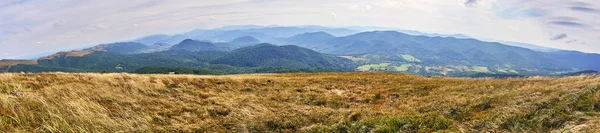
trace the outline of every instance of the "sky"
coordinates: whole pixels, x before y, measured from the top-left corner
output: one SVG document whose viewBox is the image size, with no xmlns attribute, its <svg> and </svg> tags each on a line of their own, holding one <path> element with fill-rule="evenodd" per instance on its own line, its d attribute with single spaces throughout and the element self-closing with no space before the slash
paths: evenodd
<svg viewBox="0 0 600 133">
<path fill-rule="evenodd" d="M 198 29 L 208 29 L 231 25 L 279 25 L 283 26 L 306 25 L 317 25 L 337 27 L 352 26 L 377 26 L 419 31 L 428 33 L 461 34 L 481 38 L 528 43 L 548 47 L 592 53 L 600 53 L 600 15 L 600 1 L 596 0 L 0 0 L 0 59 L 12 59 L 88 47 L 99 44 L 130 40 L 151 34 L 176 34 Z"/>
</svg>

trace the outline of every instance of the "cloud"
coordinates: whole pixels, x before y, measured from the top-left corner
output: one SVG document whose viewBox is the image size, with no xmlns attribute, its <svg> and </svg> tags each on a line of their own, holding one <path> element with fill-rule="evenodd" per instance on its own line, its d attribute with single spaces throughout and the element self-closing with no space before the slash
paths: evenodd
<svg viewBox="0 0 600 133">
<path fill-rule="evenodd" d="M 557 21 L 579 21 L 579 19 L 572 17 L 564 16 L 560 16 L 558 17 L 553 17 L 549 18 L 549 19 Z"/>
<path fill-rule="evenodd" d="M 93 24 L 95 25 L 91 25 L 86 27 L 82 29 L 80 29 L 80 32 L 86 33 L 95 32 L 101 30 L 105 30 L 110 29 L 110 26 L 102 24 Z"/>
<path fill-rule="evenodd" d="M 1 33 L 7 35 L 14 35 L 20 33 L 20 32 L 13 30 L 4 30 L 6 31 L 2 31 Z"/>
<path fill-rule="evenodd" d="M 477 7 L 479 2 L 482 0 L 465 0 L 463 4 L 467 7 Z"/>
<path fill-rule="evenodd" d="M 560 34 L 554 36 L 549 39 L 551 40 L 560 40 L 564 39 L 568 37 L 568 35 L 564 33 Z"/>
<path fill-rule="evenodd" d="M 586 12 L 590 13 L 594 13 L 598 12 L 598 10 L 591 8 L 579 6 L 574 6 L 570 8 L 572 9 L 570 10 L 577 11 Z"/>
<path fill-rule="evenodd" d="M 551 21 L 550 24 L 557 25 L 557 26 L 572 27 L 579 28 L 583 27 L 587 27 L 587 25 L 581 23 L 569 21 Z"/>
<path fill-rule="evenodd" d="M 148 8 L 162 4 L 162 2 L 163 2 L 165 1 L 157 0 L 148 0 L 143 3 L 139 4 L 129 8 L 123 9 L 120 11 L 125 12 L 133 12 L 138 11 L 143 9 Z"/>
<path fill-rule="evenodd" d="M 335 19 L 336 21 L 338 16 L 337 13 L 333 12 L 330 12 L 330 15 L 333 16 L 334 21 Z"/>
<path fill-rule="evenodd" d="M 588 6 L 592 5 L 592 4 L 584 2 L 572 2 L 569 4 L 577 6 Z"/>
<path fill-rule="evenodd" d="M 57 22 L 51 25 L 53 26 L 51 27 L 58 28 L 66 24 L 67 23 L 63 20 L 61 20 Z"/>
<path fill-rule="evenodd" d="M 530 17 L 541 17 L 546 16 L 548 11 L 541 9 L 536 8 L 532 8 L 532 9 L 525 10 L 525 14 Z"/>
<path fill-rule="evenodd" d="M 24 27 L 23 30 L 29 33 L 34 32 L 32 30 L 26 27 Z"/>
<path fill-rule="evenodd" d="M 515 19 L 530 18 L 534 18 L 546 16 L 548 13 L 548 11 L 543 9 L 537 8 L 508 8 L 498 12 L 498 15 L 504 18 L 509 19 Z"/>
<path fill-rule="evenodd" d="M 0 2 L 0 9 L 5 7 L 19 5 L 26 4 L 27 2 L 34 1 L 32 0 L 4 0 Z"/>
</svg>

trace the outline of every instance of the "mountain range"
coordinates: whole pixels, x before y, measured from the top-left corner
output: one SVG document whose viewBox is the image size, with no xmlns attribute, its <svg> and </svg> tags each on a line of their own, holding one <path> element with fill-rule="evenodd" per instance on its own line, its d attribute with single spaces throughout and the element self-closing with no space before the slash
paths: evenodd
<svg viewBox="0 0 600 133">
<path fill-rule="evenodd" d="M 59 53 L 35 60 L 23 61 L 0 61 L 0 71 L 21 72 L 69 71 L 82 72 L 97 72 L 101 71 L 120 72 L 135 72 L 140 69 L 150 73 L 151 69 L 170 70 L 201 70 L 195 68 L 202 68 L 213 73 L 293 72 L 300 71 L 382 71 L 429 75 L 461 76 L 479 74 L 547 75 L 588 70 L 600 70 L 600 55 L 549 48 L 523 43 L 495 41 L 497 42 L 483 41 L 461 34 L 448 35 L 423 33 L 415 31 L 376 27 L 359 27 L 333 28 L 317 26 L 306 26 L 290 27 L 245 25 L 243 26 L 231 26 L 208 30 L 194 30 L 186 33 L 174 35 L 152 35 L 131 41 L 100 45 L 86 49 Z M 176 69 L 160 68 L 162 67 L 179 67 Z"/>
</svg>

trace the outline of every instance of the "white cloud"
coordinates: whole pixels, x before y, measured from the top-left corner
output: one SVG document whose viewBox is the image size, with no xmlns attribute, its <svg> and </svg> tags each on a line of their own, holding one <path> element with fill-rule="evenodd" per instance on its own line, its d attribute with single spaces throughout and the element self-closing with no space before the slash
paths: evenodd
<svg viewBox="0 0 600 133">
<path fill-rule="evenodd" d="M 330 12 L 330 13 L 334 20 L 337 20 L 338 16 L 335 12 Z"/>
</svg>

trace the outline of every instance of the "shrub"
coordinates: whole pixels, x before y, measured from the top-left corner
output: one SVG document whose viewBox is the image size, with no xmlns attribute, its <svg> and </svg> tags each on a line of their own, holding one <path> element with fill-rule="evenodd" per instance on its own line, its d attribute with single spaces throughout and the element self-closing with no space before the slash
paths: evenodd
<svg viewBox="0 0 600 133">
<path fill-rule="evenodd" d="M 377 99 L 382 99 L 382 97 L 381 93 L 376 93 L 374 97 L 374 99 L 379 100 Z"/>
</svg>

